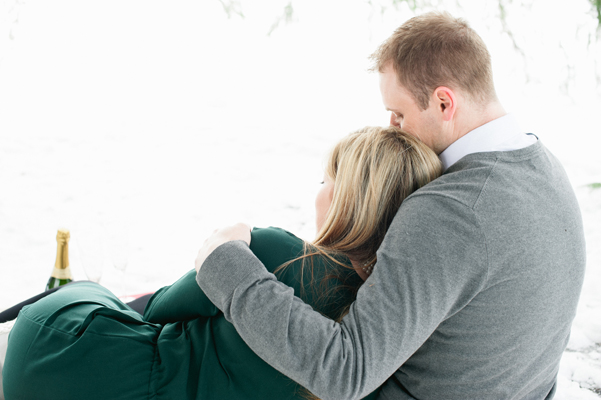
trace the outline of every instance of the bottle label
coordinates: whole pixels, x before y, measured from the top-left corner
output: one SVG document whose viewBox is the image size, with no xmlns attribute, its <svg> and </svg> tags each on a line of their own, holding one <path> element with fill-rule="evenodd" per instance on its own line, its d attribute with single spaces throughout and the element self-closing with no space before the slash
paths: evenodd
<svg viewBox="0 0 601 400">
<path fill-rule="evenodd" d="M 55 267 L 52 272 L 51 276 L 58 279 L 72 279 L 72 277 L 71 272 L 69 268 L 63 269 L 57 268 Z"/>
</svg>

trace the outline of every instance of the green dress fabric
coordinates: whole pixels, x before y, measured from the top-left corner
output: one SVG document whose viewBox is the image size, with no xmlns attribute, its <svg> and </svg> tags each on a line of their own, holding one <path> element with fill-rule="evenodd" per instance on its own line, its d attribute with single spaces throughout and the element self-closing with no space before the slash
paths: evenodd
<svg viewBox="0 0 601 400">
<path fill-rule="evenodd" d="M 196 273 L 192 270 L 175 283 L 156 292 L 149 302 L 143 316 L 134 311 L 99 284 L 84 282 L 68 286 L 23 309 L 10 335 L 3 376 L 6 400 L 135 399 L 260 399 L 265 400 L 306 399 L 306 394 L 300 386 L 265 363 L 247 346 L 224 316 L 209 300 L 196 283 Z M 352 302 L 361 278 L 350 268 L 344 268 L 320 256 L 311 258 L 312 262 L 295 261 L 277 274 L 279 280 L 293 288 L 297 296 L 318 311 L 332 318 L 337 318 L 342 310 Z M 303 253 L 303 241 L 279 228 L 253 229 L 250 248 L 271 272 L 287 261 L 293 260 Z M 325 275 L 333 278 L 324 281 Z M 376 392 L 367 397 L 375 398 Z"/>
</svg>

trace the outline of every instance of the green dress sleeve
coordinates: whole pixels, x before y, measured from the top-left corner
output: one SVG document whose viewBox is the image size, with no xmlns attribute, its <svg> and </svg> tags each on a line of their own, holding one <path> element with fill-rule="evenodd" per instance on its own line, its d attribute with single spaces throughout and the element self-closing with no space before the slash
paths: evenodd
<svg viewBox="0 0 601 400">
<path fill-rule="evenodd" d="M 149 322 L 164 324 L 190 320 L 201 317 L 210 317 L 220 314 L 219 309 L 213 305 L 196 282 L 196 270 L 191 270 L 173 284 L 159 289 L 149 300 L 144 311 L 144 319 Z M 273 272 L 278 266 L 291 259 L 293 254 L 302 254 L 303 248 L 302 241 L 295 236 L 281 229 L 275 228 L 264 229 L 256 228 L 251 232 L 251 248 L 259 258 L 264 261 L 269 271 Z M 289 272 L 285 276 L 289 278 L 287 284 L 293 283 L 300 289 L 300 282 L 293 282 L 294 277 Z"/>
<path fill-rule="evenodd" d="M 190 320 L 201 317 L 217 316 L 220 312 L 207 297 L 196 282 L 196 270 L 191 270 L 173 284 L 159 289 L 150 299 L 145 308 L 144 319 L 149 322 L 163 324 Z M 302 241 L 286 231 L 276 228 L 265 229 L 257 228 L 251 232 L 251 248 L 259 258 L 265 260 L 266 266 L 271 273 L 281 264 L 291 259 L 292 254 L 302 254 Z M 295 282 L 296 286 L 300 287 L 300 282 Z M 292 278 L 287 280 L 292 283 Z"/>
<path fill-rule="evenodd" d="M 163 324 L 190 320 L 201 317 L 217 316 L 220 312 L 207 297 L 196 282 L 196 270 L 191 270 L 173 284 L 159 289 L 150 299 L 145 308 L 144 319 L 149 322 Z M 302 254 L 302 241 L 285 231 L 275 228 L 261 229 L 256 227 L 251 234 L 251 248 L 259 258 L 265 260 L 269 271 L 273 272 L 279 265 L 291 259 L 291 254 Z M 299 286 L 299 282 L 295 283 Z"/>
<path fill-rule="evenodd" d="M 207 297 L 196 282 L 196 270 L 191 270 L 172 285 L 161 288 L 153 295 L 147 304 L 144 313 L 144 319 L 149 322 L 163 324 L 191 320 L 200 317 L 210 317 L 219 314 L 220 312 Z"/>
</svg>

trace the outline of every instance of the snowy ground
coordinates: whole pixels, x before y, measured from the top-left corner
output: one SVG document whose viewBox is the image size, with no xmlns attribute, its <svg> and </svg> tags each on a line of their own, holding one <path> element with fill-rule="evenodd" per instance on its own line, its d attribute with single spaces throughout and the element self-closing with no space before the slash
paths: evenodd
<svg viewBox="0 0 601 400">
<path fill-rule="evenodd" d="M 380 102 L 376 76 L 367 73 L 367 56 L 408 14 L 373 16 L 363 2 L 344 2 L 346 12 L 358 18 L 339 18 L 340 0 L 326 6 L 308 0 L 296 6 L 296 22 L 266 35 L 279 10 L 277 5 L 272 14 L 245 8 L 246 19 L 227 18 L 219 3 L 199 5 L 191 1 L 163 2 L 121 1 L 87 2 L 29 0 L 22 6 L 14 41 L 0 60 L 0 310 L 43 290 L 55 260 L 57 228 L 71 229 L 70 256 L 75 279 L 87 279 L 84 267 L 99 259 L 103 268 L 101 282 L 118 294 L 145 293 L 172 282 L 192 267 L 199 246 L 215 227 L 241 220 L 257 226 L 280 226 L 311 240 L 313 233 L 313 202 L 321 177 L 322 160 L 329 147 L 343 135 L 364 125 L 382 125 L 388 121 Z M 573 68 L 580 78 L 562 91 L 562 69 L 545 58 L 528 60 L 529 71 L 547 71 L 527 78 L 519 74 L 523 59 L 508 55 L 513 48 L 491 28 L 481 32 L 491 49 L 497 82 L 503 103 L 562 160 L 575 188 L 583 212 L 588 248 L 586 280 L 571 339 L 561 365 L 558 400 L 599 399 L 601 391 L 601 189 L 591 190 L 585 184 L 601 181 L 601 165 L 598 160 L 599 128 L 593 117 L 601 107 L 591 79 L 588 58 L 573 54 Z M 113 259 L 124 256 L 120 248 L 126 248 L 127 266 L 124 275 L 113 267 Z M 575 6 L 556 12 L 569 17 L 579 9 Z M 538 37 L 537 19 L 531 20 L 532 36 Z M 543 56 L 555 54 L 534 42 Z M 483 21 L 466 15 L 478 30 Z M 88 237 L 103 247 L 86 247 Z M 540 27 L 549 43 L 553 34 Z"/>
</svg>

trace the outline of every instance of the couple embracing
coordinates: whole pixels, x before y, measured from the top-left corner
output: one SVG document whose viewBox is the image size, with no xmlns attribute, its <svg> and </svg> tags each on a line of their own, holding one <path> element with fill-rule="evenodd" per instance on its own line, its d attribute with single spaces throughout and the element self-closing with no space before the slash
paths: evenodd
<svg viewBox="0 0 601 400">
<path fill-rule="evenodd" d="M 526 134 L 498 102 L 493 83 L 490 56 L 480 37 L 463 21 L 442 13 L 430 13 L 408 20 L 372 54 L 384 105 L 391 115 L 389 128 L 364 128 L 343 138 L 330 153 L 322 188 L 316 200 L 317 237 L 309 244 L 278 228 L 253 229 L 241 224 L 218 230 L 201 246 L 194 270 L 172 285 L 155 292 L 142 316 L 121 303 L 103 287 L 89 282 L 68 286 L 23 309 L 10 335 L 4 373 L 5 399 L 33 399 L 65 369 L 76 376 L 63 388 L 53 388 L 44 398 L 205 399 L 284 399 L 289 398 L 364 399 L 550 399 L 554 397 L 559 362 L 568 340 L 584 275 L 585 253 L 582 223 L 577 202 L 562 166 L 534 134 Z"/>
</svg>

